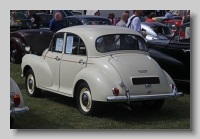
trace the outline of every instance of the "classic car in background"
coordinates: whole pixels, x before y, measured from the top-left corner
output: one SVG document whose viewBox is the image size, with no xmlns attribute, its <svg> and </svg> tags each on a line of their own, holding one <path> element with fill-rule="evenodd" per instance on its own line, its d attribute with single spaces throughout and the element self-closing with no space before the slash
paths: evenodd
<svg viewBox="0 0 200 139">
<path fill-rule="evenodd" d="M 40 16 L 41 20 L 42 20 L 41 27 L 41 28 L 45 27 L 43 28 L 49 28 L 49 24 L 51 19 L 53 19 L 53 15 L 51 14 L 37 13 L 36 14 Z"/>
<path fill-rule="evenodd" d="M 10 126 L 11 128 L 14 122 L 15 113 L 16 114 L 18 114 L 23 113 L 29 111 L 29 109 L 26 105 L 25 107 L 23 97 L 21 93 L 21 92 L 18 87 L 14 80 L 11 77 L 10 80 Z"/>
<path fill-rule="evenodd" d="M 86 15 L 88 16 L 82 15 L 78 16 L 69 16 L 64 18 L 63 21 L 63 27 L 67 27 L 79 25 L 112 25 L 111 21 L 107 18 L 99 16 L 94 16 Z"/>
<path fill-rule="evenodd" d="M 68 10 L 71 12 L 75 15 L 82 15 L 82 12 L 77 10 Z"/>
<path fill-rule="evenodd" d="M 49 31 L 51 30 L 43 29 L 29 29 L 27 30 L 22 30 L 10 33 L 10 61 L 14 63 L 20 63 L 22 58 L 25 54 L 32 53 L 32 54 L 41 55 L 44 50 L 49 47 L 50 42 L 53 35 L 53 32 Z M 86 25 L 95 24 L 95 25 L 99 24 L 104 25 L 106 24 L 111 25 L 111 23 L 109 19 L 103 17 L 93 16 L 69 16 L 63 19 L 63 27 L 67 27 L 79 25 Z"/>
<path fill-rule="evenodd" d="M 183 63 L 180 65 L 184 65 L 184 68 L 178 68 L 169 63 L 167 64 L 162 61 L 160 61 L 155 55 L 151 55 L 150 53 L 150 56 L 154 58 L 165 71 L 169 73 L 169 74 L 173 79 L 176 83 L 183 83 L 190 84 L 190 23 L 185 23 L 178 29 L 174 35 L 171 40 L 152 40 L 147 42 L 149 48 L 160 51 L 162 53 L 175 59 L 179 61 L 179 62 L 176 63 Z"/>
<path fill-rule="evenodd" d="M 174 19 L 172 20 L 164 20 L 162 23 L 166 25 L 171 28 L 174 33 L 175 33 L 177 29 L 181 26 L 182 22 L 182 20 Z"/>
<path fill-rule="evenodd" d="M 146 30 L 146 34 L 147 34 L 146 38 L 147 40 L 160 39 L 170 39 L 172 38 L 174 34 L 170 28 L 164 24 L 157 22 L 141 22 L 141 28 Z"/>
<path fill-rule="evenodd" d="M 125 28 L 120 28 L 115 26 L 103 25 L 89 25 L 87 26 L 75 26 L 62 29 L 57 32 L 52 39 L 49 48 L 45 50 L 41 56 L 30 54 L 28 54 L 23 57 L 21 66 L 22 72 L 21 77 L 25 77 L 25 84 L 28 95 L 32 97 L 41 95 L 40 94 L 41 89 L 49 91 L 70 97 L 76 98 L 77 105 L 80 112 L 85 115 L 91 115 L 98 111 L 98 106 L 99 102 L 114 102 L 118 103 L 123 102 L 128 104 L 133 101 L 141 101 L 145 108 L 158 110 L 163 106 L 165 99 L 182 96 L 183 92 L 178 92 L 175 83 L 165 70 L 162 70 L 155 60 L 148 56 L 148 49 L 145 40 L 138 32 Z"/>
<path fill-rule="evenodd" d="M 159 22 L 163 22 L 164 20 L 168 20 L 170 19 L 166 19 L 165 16 L 161 16 L 159 17 L 155 17 L 161 21 Z M 181 16 L 177 16 L 173 15 L 173 17 L 174 19 L 172 20 L 182 20 L 182 17 Z"/>
<path fill-rule="evenodd" d="M 21 12 L 10 12 L 10 32 L 11 32 L 23 29 L 28 29 L 29 27 L 28 21 L 30 20 L 26 19 L 26 16 Z"/>
<path fill-rule="evenodd" d="M 32 53 L 34 54 L 41 55 L 43 51 L 47 48 L 48 48 L 50 42 L 53 35 L 53 32 L 49 31 L 50 30 L 36 29 L 28 29 L 26 30 L 20 30 L 13 32 L 10 33 L 10 61 L 13 63 L 20 63 L 23 56 L 28 53 Z"/>
</svg>

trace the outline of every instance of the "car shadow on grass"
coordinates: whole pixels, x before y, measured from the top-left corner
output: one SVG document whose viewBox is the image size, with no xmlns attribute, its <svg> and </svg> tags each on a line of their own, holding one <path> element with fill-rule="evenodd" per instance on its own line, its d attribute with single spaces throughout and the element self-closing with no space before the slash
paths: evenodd
<svg viewBox="0 0 200 139">
<path fill-rule="evenodd" d="M 76 108 L 77 107 L 76 102 L 74 98 L 69 97 L 54 93 L 47 91 L 42 91 L 40 97 L 41 98 L 45 98 L 51 101 L 53 101 L 57 103 L 60 103 L 66 105 L 70 107 L 72 107 Z"/>
<path fill-rule="evenodd" d="M 146 109 L 142 106 L 141 102 L 134 102 L 129 105 L 130 109 L 126 108 L 126 102 L 124 106 L 118 103 L 101 103 L 99 108 L 100 108 L 99 112 L 95 115 L 94 116 L 94 117 L 99 118 L 105 118 L 114 120 L 119 122 L 123 122 L 128 124 L 146 122 L 153 121 L 162 122 L 160 121 L 175 120 L 179 120 L 190 119 L 190 104 L 186 102 L 179 101 L 174 99 L 167 99 L 161 109 L 156 111 L 154 110 L 150 110 Z M 78 110 L 75 99 L 57 94 L 46 91 L 42 91 L 41 98 L 45 98 L 51 101 L 65 105 L 69 107 L 72 107 Z"/>
</svg>

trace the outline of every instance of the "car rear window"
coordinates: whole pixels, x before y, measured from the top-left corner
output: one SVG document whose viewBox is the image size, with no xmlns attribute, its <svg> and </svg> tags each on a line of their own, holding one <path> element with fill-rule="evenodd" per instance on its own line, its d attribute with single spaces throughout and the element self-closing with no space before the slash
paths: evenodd
<svg viewBox="0 0 200 139">
<path fill-rule="evenodd" d="M 107 35 L 99 37 L 96 41 L 96 48 L 98 52 L 104 53 L 112 51 L 125 50 L 136 50 L 147 51 L 147 48 L 145 40 L 142 37 L 130 34 L 113 34 L 111 35 Z"/>
</svg>

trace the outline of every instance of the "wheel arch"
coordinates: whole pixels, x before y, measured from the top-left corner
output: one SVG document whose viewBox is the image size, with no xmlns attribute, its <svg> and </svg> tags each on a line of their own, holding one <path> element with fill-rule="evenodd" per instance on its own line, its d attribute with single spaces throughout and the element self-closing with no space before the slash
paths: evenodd
<svg viewBox="0 0 200 139">
<path fill-rule="evenodd" d="M 79 85 L 84 82 L 88 84 L 89 87 L 89 84 L 83 79 L 79 79 L 76 83 L 74 87 L 73 94 L 73 96 L 71 97 L 75 98 L 76 96 Z"/>
<path fill-rule="evenodd" d="M 26 65 L 23 69 L 23 74 L 25 77 L 27 72 L 30 68 L 31 69 L 33 68 L 29 65 Z"/>
</svg>

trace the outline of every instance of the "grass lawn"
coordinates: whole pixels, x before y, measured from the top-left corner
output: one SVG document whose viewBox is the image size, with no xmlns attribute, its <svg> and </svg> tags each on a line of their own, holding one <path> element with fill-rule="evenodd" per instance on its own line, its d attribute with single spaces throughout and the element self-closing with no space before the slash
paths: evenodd
<svg viewBox="0 0 200 139">
<path fill-rule="evenodd" d="M 85 116 L 80 113 L 76 105 L 74 99 L 64 96 L 45 91 L 42 91 L 41 96 L 42 97 L 36 98 L 29 97 L 26 93 L 25 88 L 25 78 L 20 79 L 21 72 L 21 68 L 19 63 L 18 65 L 10 63 L 10 77 L 14 79 L 18 85 L 22 93 L 25 103 L 25 105 L 29 107 L 29 112 L 21 114 L 15 115 L 15 120 L 12 129 L 190 129 L 190 95 L 185 93 L 184 97 L 178 98 L 177 100 L 173 99 L 167 99 L 163 107 L 159 111 L 155 111 L 147 110 L 142 107 L 141 103 L 136 102 L 131 104 L 131 111 L 121 106 L 115 105 L 105 105 L 102 113 L 95 117 Z"/>
</svg>

